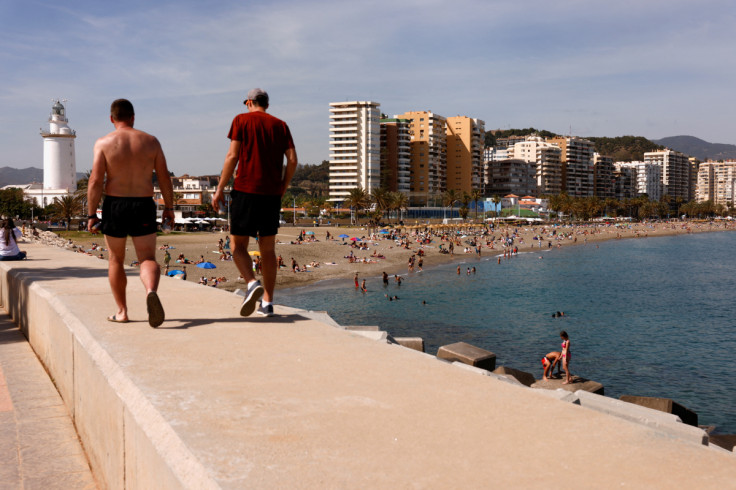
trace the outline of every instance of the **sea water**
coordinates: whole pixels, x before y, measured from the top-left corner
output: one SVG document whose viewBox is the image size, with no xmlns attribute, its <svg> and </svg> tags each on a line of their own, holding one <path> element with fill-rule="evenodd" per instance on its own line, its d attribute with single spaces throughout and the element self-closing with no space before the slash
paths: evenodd
<svg viewBox="0 0 736 490">
<path fill-rule="evenodd" d="M 425 271 L 402 274 L 403 281 L 399 287 L 391 275 L 388 287 L 382 286 L 381 265 L 366 265 L 360 279 L 366 278 L 367 293 L 355 289 L 352 278 L 279 292 L 278 302 L 294 307 L 327 311 L 340 325 L 378 325 L 395 337 L 415 336 L 424 338 L 426 351 L 434 354 L 441 345 L 463 341 L 496 353 L 497 363 L 527 371 L 541 379 L 541 359 L 547 352 L 560 350 L 560 330 L 568 331 L 571 342 L 571 373 L 604 384 L 606 396 L 617 397 L 624 394 L 670 398 L 698 413 L 700 425 L 715 425 L 719 433 L 736 433 L 736 312 L 734 296 L 736 289 L 736 232 L 719 232 L 680 236 L 617 240 L 540 250 L 497 261 L 499 256 L 485 248 L 481 258 L 468 254 L 457 273 L 458 263 L 446 264 Z M 564 317 L 552 317 L 557 311 L 564 312 Z"/>
</svg>

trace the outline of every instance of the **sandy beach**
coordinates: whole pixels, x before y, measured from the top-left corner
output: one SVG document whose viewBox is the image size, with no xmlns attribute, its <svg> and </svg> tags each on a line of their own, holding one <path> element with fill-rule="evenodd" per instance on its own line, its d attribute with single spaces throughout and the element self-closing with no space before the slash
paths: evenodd
<svg viewBox="0 0 736 490">
<path fill-rule="evenodd" d="M 409 258 L 415 256 L 414 270 L 418 270 L 420 249 L 422 253 L 423 269 L 454 261 L 466 261 L 480 253 L 482 257 L 499 256 L 499 260 L 509 260 L 509 255 L 504 255 L 505 251 L 532 252 L 539 249 L 540 239 L 543 248 L 556 248 L 572 246 L 590 246 L 605 240 L 618 239 L 645 239 L 649 237 L 730 230 L 736 229 L 736 224 L 726 221 L 706 222 L 674 221 L 664 223 L 606 224 L 527 226 L 500 226 L 490 230 L 479 225 L 414 225 L 403 228 L 385 228 L 389 233 L 358 227 L 282 227 L 277 238 L 276 254 L 282 257 L 284 265 L 277 275 L 277 289 L 303 286 L 322 280 L 341 278 L 351 281 L 356 271 L 361 278 L 379 277 L 384 271 L 390 275 L 407 273 Z M 166 244 L 171 255 L 170 270 L 187 268 L 188 281 L 198 282 L 202 276 L 207 277 L 210 284 L 212 278 L 226 278 L 216 287 L 228 290 L 242 289 L 243 284 L 233 260 L 223 260 L 218 250 L 218 241 L 226 238 L 227 232 L 190 232 L 159 235 L 158 240 L 157 260 L 163 267 Z M 103 237 L 90 235 L 89 238 L 75 239 L 76 250 L 107 258 Z M 131 264 L 136 260 L 132 243 L 129 239 L 125 264 Z M 202 259 L 216 265 L 215 269 L 199 269 L 194 263 Z M 453 241 L 454 253 L 441 253 L 439 248 L 449 249 Z M 300 272 L 292 272 L 292 259 L 298 264 Z M 182 256 L 192 263 L 177 263 L 176 258 Z M 252 240 L 249 250 L 257 250 L 256 244 Z M 307 240 L 297 241 L 301 231 Z M 93 243 L 104 249 L 93 250 Z M 326 239 L 328 231 L 332 239 Z M 509 238 L 514 240 L 509 246 Z"/>
</svg>

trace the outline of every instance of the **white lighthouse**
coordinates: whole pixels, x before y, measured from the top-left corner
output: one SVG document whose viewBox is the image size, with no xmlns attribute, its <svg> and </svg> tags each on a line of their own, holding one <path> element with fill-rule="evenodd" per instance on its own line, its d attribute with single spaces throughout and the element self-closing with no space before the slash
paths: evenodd
<svg viewBox="0 0 736 490">
<path fill-rule="evenodd" d="M 74 141 L 76 137 L 75 131 L 69 128 L 64 105 L 57 99 L 52 107 L 49 119 L 49 132 L 40 132 L 44 140 L 44 190 L 53 190 L 57 191 L 66 190 L 67 194 L 76 191 L 76 170 Z"/>
</svg>

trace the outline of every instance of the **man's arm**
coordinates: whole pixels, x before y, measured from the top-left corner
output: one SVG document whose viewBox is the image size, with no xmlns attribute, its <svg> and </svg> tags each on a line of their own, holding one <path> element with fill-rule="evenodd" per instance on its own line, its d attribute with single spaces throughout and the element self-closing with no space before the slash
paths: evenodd
<svg viewBox="0 0 736 490">
<path fill-rule="evenodd" d="M 282 187 L 281 194 L 283 196 L 287 189 L 294 174 L 298 164 L 297 156 L 295 148 L 288 148 L 285 153 L 287 160 L 287 164 L 282 183 Z"/>
<path fill-rule="evenodd" d="M 162 149 L 159 142 L 155 141 L 158 147 L 154 162 L 154 169 L 156 173 L 158 183 L 164 202 L 164 210 L 162 214 L 162 226 L 167 219 L 172 225 L 175 218 L 173 208 L 173 184 L 168 169 L 166 160 Z"/>
<path fill-rule="evenodd" d="M 102 195 L 105 175 L 106 171 L 106 159 L 99 139 L 95 144 L 93 152 L 93 163 L 88 182 L 88 193 L 87 197 L 88 213 L 89 216 L 95 215 Z M 93 231 L 92 227 L 97 218 L 88 219 L 87 226 L 88 231 Z"/>
<path fill-rule="evenodd" d="M 238 162 L 242 142 L 235 140 L 231 140 L 231 143 L 227 155 L 226 155 L 217 190 L 213 196 L 212 204 L 215 211 L 219 213 L 220 207 L 220 203 L 224 203 L 224 190 L 233 175 Z"/>
</svg>

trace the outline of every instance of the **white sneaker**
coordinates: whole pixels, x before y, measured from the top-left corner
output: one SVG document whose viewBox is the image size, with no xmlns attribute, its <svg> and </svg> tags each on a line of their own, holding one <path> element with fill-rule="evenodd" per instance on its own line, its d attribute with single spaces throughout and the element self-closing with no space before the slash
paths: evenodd
<svg viewBox="0 0 736 490">
<path fill-rule="evenodd" d="M 264 289 L 259 281 L 256 281 L 251 284 L 248 287 L 245 298 L 241 306 L 240 315 L 243 316 L 247 316 L 251 315 L 254 311 L 256 307 L 256 302 L 262 297 L 264 293 Z"/>
</svg>

